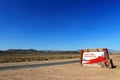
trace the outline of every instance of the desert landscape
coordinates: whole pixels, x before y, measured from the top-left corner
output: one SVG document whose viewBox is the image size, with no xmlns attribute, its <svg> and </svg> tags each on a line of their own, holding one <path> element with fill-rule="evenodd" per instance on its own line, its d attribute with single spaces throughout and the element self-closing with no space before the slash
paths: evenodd
<svg viewBox="0 0 120 80">
<path fill-rule="evenodd" d="M 120 26 L 120 0 L 0 0 L 0 80 L 120 80 Z"/>
<path fill-rule="evenodd" d="M 110 57 L 113 61 L 115 68 L 111 69 L 104 68 L 90 67 L 86 67 L 80 66 L 80 64 L 79 63 L 75 63 L 62 65 L 48 66 L 46 67 L 32 68 L 16 70 L 12 70 L 0 71 L 0 80 L 97 80 L 95 79 L 100 80 L 119 80 L 120 78 L 120 55 L 118 54 L 113 54 L 115 55 L 110 55 Z"/>
</svg>

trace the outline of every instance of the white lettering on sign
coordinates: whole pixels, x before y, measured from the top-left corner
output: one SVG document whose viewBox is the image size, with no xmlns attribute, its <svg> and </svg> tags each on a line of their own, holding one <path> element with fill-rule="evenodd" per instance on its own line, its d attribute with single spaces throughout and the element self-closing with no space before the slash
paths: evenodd
<svg viewBox="0 0 120 80">
<path fill-rule="evenodd" d="M 83 52 L 83 56 L 82 63 L 87 63 L 87 64 L 91 63 L 95 63 L 105 60 L 105 56 L 104 52 Z"/>
</svg>

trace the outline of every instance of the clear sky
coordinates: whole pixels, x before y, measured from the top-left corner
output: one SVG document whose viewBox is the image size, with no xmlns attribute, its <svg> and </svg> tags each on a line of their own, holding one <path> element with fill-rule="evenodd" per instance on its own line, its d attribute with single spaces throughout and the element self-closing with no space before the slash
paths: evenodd
<svg viewBox="0 0 120 80">
<path fill-rule="evenodd" d="M 75 50 L 87 48 L 93 48 L 106 47 L 110 49 L 120 50 L 120 0 L 0 0 L 0 50 L 13 49 L 31 49 L 44 50 Z"/>
</svg>

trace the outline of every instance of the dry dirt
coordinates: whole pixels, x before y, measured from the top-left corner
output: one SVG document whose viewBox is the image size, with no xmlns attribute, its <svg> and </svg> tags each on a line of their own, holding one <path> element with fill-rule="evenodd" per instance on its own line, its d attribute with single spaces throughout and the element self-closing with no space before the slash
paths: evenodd
<svg viewBox="0 0 120 80">
<path fill-rule="evenodd" d="M 64 65 L 50 66 L 47 67 L 33 68 L 26 69 L 14 70 L 0 71 L 0 80 L 120 80 L 120 55 L 111 55 L 111 57 L 113 60 L 113 62 L 116 67 L 117 68 L 111 69 L 102 68 L 92 67 L 82 67 L 78 64 L 80 63 L 68 64 Z"/>
</svg>

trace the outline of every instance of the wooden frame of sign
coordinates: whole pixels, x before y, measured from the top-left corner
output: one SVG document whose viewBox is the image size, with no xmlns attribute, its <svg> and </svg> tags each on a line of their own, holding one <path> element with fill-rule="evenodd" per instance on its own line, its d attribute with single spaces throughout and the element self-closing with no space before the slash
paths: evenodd
<svg viewBox="0 0 120 80">
<path fill-rule="evenodd" d="M 104 53 L 104 58 L 105 60 L 100 61 L 103 62 L 106 64 L 105 62 L 109 60 L 110 60 L 108 50 L 107 48 L 99 48 L 95 49 L 86 49 L 80 50 L 80 65 L 83 65 L 87 63 L 83 63 L 83 57 L 84 53 L 87 53 L 92 52 L 90 53 L 95 52 L 93 53 L 98 52 L 99 53 L 100 52 Z M 97 63 L 92 63 L 92 65 L 95 64 L 101 63 L 99 62 Z M 88 62 L 87 64 L 89 64 Z M 94 60 L 94 62 L 95 62 L 95 61 Z M 91 66 L 91 63 L 90 64 Z"/>
</svg>

